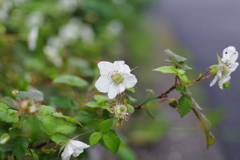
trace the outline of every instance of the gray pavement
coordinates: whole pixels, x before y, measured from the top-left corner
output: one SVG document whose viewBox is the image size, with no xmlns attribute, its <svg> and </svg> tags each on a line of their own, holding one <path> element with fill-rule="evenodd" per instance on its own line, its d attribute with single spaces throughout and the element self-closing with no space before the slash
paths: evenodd
<svg viewBox="0 0 240 160">
<path fill-rule="evenodd" d="M 176 36 L 181 44 L 190 52 L 194 62 L 196 65 L 195 69 L 196 69 L 200 72 L 204 72 L 209 65 L 217 64 L 216 53 L 222 54 L 223 49 L 231 45 L 236 47 L 240 53 L 240 0 L 203 0 L 199 1 L 191 0 L 162 0 L 157 7 L 157 5 L 150 11 L 154 17 L 163 17 L 170 22 Z M 226 117 L 214 132 L 217 140 L 217 145 L 219 145 L 222 150 L 218 150 L 222 153 L 221 158 L 228 160 L 239 160 L 240 158 L 240 102 L 240 87 L 239 83 L 240 77 L 240 67 L 232 74 L 230 93 L 226 96 L 226 91 L 221 91 L 216 84 L 211 88 L 208 86 L 212 79 L 211 78 L 200 83 L 206 88 L 205 92 L 209 106 L 214 108 L 223 107 L 226 111 Z M 196 154 L 196 158 L 192 157 L 193 160 L 198 159 Z M 213 156 L 208 158 L 214 160 Z M 218 160 L 219 160 L 219 157 L 214 159 Z M 184 158 L 184 160 L 188 159 L 192 158 Z"/>
</svg>

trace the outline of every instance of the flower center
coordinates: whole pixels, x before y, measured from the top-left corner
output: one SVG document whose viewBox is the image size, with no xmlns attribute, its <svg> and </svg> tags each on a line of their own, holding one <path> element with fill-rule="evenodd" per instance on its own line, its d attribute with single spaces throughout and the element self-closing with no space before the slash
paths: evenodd
<svg viewBox="0 0 240 160">
<path fill-rule="evenodd" d="M 124 80 L 124 78 L 122 74 L 118 73 L 111 75 L 111 77 L 113 81 L 115 84 L 119 84 L 123 82 Z"/>
</svg>

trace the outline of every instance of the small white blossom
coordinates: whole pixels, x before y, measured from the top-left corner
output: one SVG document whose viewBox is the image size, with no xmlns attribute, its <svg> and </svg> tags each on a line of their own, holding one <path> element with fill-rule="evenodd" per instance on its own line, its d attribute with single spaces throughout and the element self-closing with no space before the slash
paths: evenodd
<svg viewBox="0 0 240 160">
<path fill-rule="evenodd" d="M 235 48 L 236 47 L 230 46 L 223 50 L 223 56 L 220 63 L 219 64 L 218 70 L 216 75 L 212 82 L 210 83 L 210 87 L 213 86 L 218 80 L 218 84 L 221 90 L 222 88 L 223 90 L 223 84 L 229 81 L 231 78 L 230 74 L 234 71 L 235 71 L 239 64 L 238 62 L 234 62 L 236 61 L 238 57 L 238 53 Z"/>
<path fill-rule="evenodd" d="M 110 112 L 113 113 L 115 118 L 120 119 L 127 121 L 129 120 L 130 113 L 129 113 L 126 105 L 120 103 L 116 103 L 116 104 L 112 106 Z"/>
<path fill-rule="evenodd" d="M 123 92 L 126 88 L 130 88 L 134 86 L 137 82 L 136 76 L 130 73 L 131 71 L 128 65 L 124 64 L 126 62 L 122 61 L 116 61 L 113 63 L 111 63 L 106 61 L 102 61 L 98 63 L 98 66 L 100 70 L 100 76 L 95 85 L 97 89 L 101 92 L 106 93 L 108 93 L 108 97 L 111 99 L 115 98 L 117 94 L 119 94 Z"/>
<path fill-rule="evenodd" d="M 84 148 L 85 149 L 90 147 L 90 146 L 80 141 L 76 140 L 69 140 L 69 141 L 66 146 L 64 150 L 61 155 L 62 159 L 63 160 L 69 160 L 72 154 L 75 157 L 79 156 L 81 152 L 82 154 Z"/>
</svg>

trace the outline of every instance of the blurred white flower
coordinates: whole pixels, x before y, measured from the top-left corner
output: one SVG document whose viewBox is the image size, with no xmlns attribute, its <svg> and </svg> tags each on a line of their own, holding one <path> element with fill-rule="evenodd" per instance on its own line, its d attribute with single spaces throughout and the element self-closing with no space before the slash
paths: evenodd
<svg viewBox="0 0 240 160">
<path fill-rule="evenodd" d="M 38 32 L 39 28 L 36 26 L 34 27 L 30 30 L 30 31 L 28 35 L 28 47 L 30 51 L 34 51 L 36 48 L 37 41 L 38 37 Z"/>
<path fill-rule="evenodd" d="M 72 18 L 69 22 L 69 23 L 61 27 L 59 31 L 59 36 L 63 42 L 67 45 L 71 44 L 75 42 L 76 42 L 80 37 L 83 42 L 88 43 L 92 42 L 94 38 L 94 33 L 90 25 L 83 24 L 81 20 L 78 18 Z"/>
<path fill-rule="evenodd" d="M 130 88 L 134 86 L 137 82 L 136 76 L 130 73 L 131 71 L 128 65 L 124 64 L 126 62 L 122 61 L 116 61 L 113 63 L 111 63 L 106 61 L 102 61 L 98 63 L 98 66 L 100 70 L 100 75 L 101 75 L 98 79 L 95 85 L 97 89 L 101 92 L 106 93 L 108 93 L 108 97 L 111 99 L 115 98 L 117 94 L 119 94 L 123 92 L 126 88 Z"/>
<path fill-rule="evenodd" d="M 87 43 L 91 43 L 94 39 L 94 33 L 90 25 L 85 25 L 87 24 L 83 25 L 82 26 L 80 30 L 82 30 L 80 32 L 80 36 L 83 42 Z"/>
<path fill-rule="evenodd" d="M 62 58 L 59 56 L 58 49 L 49 45 L 48 45 L 44 47 L 44 52 L 48 59 L 50 61 L 58 67 L 62 65 L 63 63 Z"/>
<path fill-rule="evenodd" d="M 9 11 L 12 7 L 12 2 L 10 1 L 5 1 L 4 3 L 3 1 L 0 7 L 0 20 L 3 21 L 7 19 L 8 17 L 8 13 Z"/>
<path fill-rule="evenodd" d="M 69 160 L 72 154 L 75 157 L 80 156 L 78 155 L 84 151 L 82 150 L 90 147 L 90 146 L 80 141 L 74 140 L 69 140 L 64 150 L 61 155 L 62 159 L 63 160 Z"/>
<path fill-rule="evenodd" d="M 223 56 L 219 63 L 218 70 L 216 75 L 212 82 L 210 83 L 210 87 L 213 86 L 218 80 L 218 84 L 221 90 L 222 88 L 223 90 L 223 84 L 229 81 L 231 78 L 230 74 L 234 71 L 235 71 L 239 64 L 238 62 L 234 62 L 236 61 L 238 57 L 238 53 L 235 48 L 236 47 L 230 46 L 223 50 Z"/>
<path fill-rule="evenodd" d="M 118 119 L 122 119 L 126 121 L 130 120 L 129 119 L 130 113 L 128 111 L 127 106 L 121 103 L 117 103 L 115 104 L 111 107 L 110 112 L 114 114 L 114 117 Z"/>
<path fill-rule="evenodd" d="M 66 45 L 70 44 L 74 42 L 81 36 L 80 34 L 81 30 L 80 30 L 82 23 L 80 19 L 76 18 L 72 18 L 69 22 L 69 23 L 61 27 L 59 31 L 59 37 L 63 40 Z"/>
<path fill-rule="evenodd" d="M 120 34 L 121 34 L 121 33 L 123 29 L 123 25 L 120 21 L 116 20 L 114 20 L 110 21 L 110 22 L 107 27 L 107 28 L 109 31 L 110 32 L 114 35 L 116 36 Z"/>
<path fill-rule="evenodd" d="M 28 35 L 28 47 L 30 51 L 34 51 L 36 48 L 36 46 L 37 42 L 36 44 L 38 37 L 38 32 L 39 28 L 42 24 L 44 19 L 43 14 L 40 12 L 34 12 L 30 14 L 26 17 L 26 24 L 30 29 L 30 31 Z"/>
<path fill-rule="evenodd" d="M 57 6 L 59 9 L 59 10 L 70 11 L 74 11 L 77 7 L 78 1 L 76 0 L 59 0 Z"/>
</svg>

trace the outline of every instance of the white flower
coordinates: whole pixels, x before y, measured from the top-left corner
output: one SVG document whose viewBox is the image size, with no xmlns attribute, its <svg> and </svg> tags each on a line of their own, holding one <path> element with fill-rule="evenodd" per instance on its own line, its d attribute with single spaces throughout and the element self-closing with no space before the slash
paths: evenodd
<svg viewBox="0 0 240 160">
<path fill-rule="evenodd" d="M 90 146 L 80 141 L 74 140 L 69 140 L 69 141 L 66 146 L 64 150 L 61 155 L 62 159 L 63 160 L 69 160 L 72 154 L 75 157 L 79 156 L 79 154 L 83 152 L 83 149 L 87 148 L 91 147 Z"/>
<path fill-rule="evenodd" d="M 134 86 L 137 82 L 137 81 L 136 77 L 132 74 L 129 72 L 131 71 L 128 65 L 124 64 L 126 62 L 122 61 L 116 61 L 113 63 L 111 63 L 106 61 L 102 61 L 98 63 L 98 66 L 100 70 L 100 76 L 95 85 L 97 89 L 101 92 L 106 93 L 108 93 L 108 97 L 111 99 L 115 98 L 117 94 L 119 94 L 123 92 L 126 88 L 130 88 Z"/>
<path fill-rule="evenodd" d="M 221 90 L 222 88 L 223 90 L 223 84 L 229 81 L 231 78 L 230 74 L 234 71 L 235 71 L 239 64 L 238 62 L 234 62 L 236 61 L 238 57 L 238 53 L 235 48 L 236 47 L 230 46 L 223 50 L 223 56 L 219 63 L 219 65 L 217 73 L 215 77 L 211 83 L 210 82 L 210 87 L 213 86 L 218 80 L 218 84 Z"/>
<path fill-rule="evenodd" d="M 126 121 L 130 120 L 129 119 L 130 113 L 129 114 L 128 109 L 126 105 L 120 103 L 116 103 L 116 104 L 112 106 L 110 112 L 114 114 L 114 117 L 118 119 L 122 119 Z"/>
</svg>

